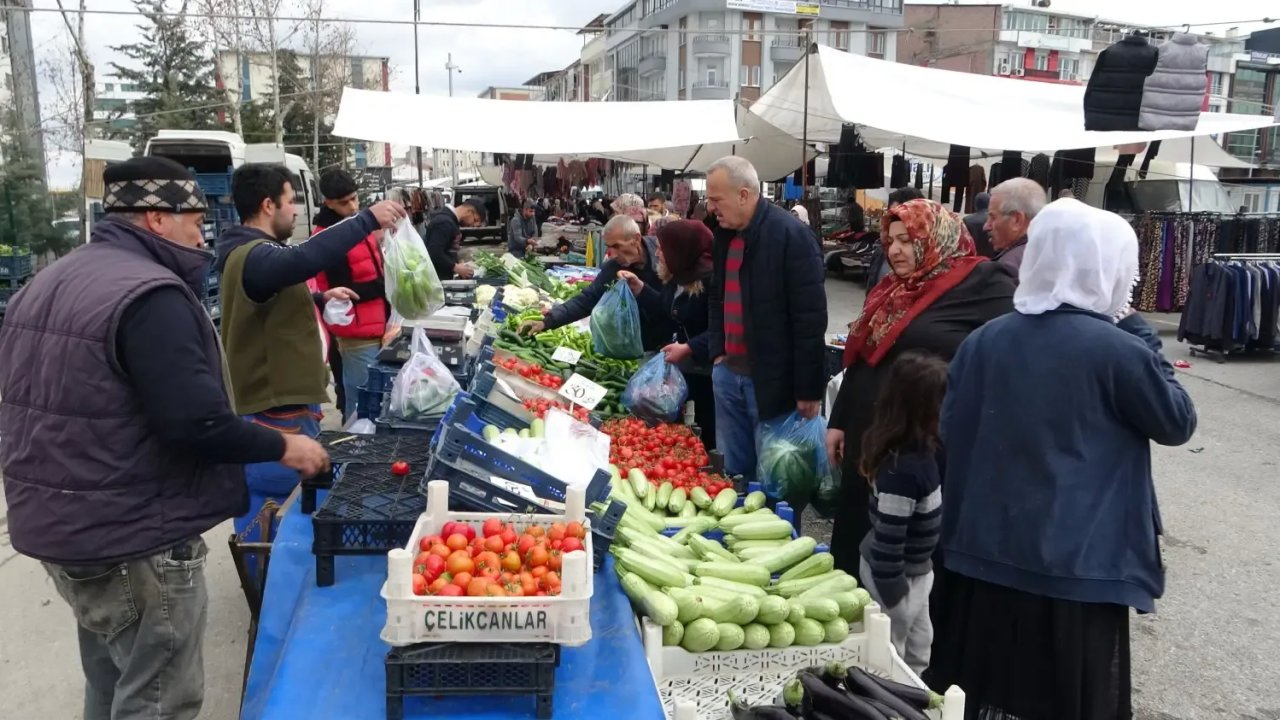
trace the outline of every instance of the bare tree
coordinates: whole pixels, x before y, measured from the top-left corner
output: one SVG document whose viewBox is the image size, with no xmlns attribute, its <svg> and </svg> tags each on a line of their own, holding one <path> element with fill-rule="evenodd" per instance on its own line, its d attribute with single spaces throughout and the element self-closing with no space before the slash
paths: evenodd
<svg viewBox="0 0 1280 720">
<path fill-rule="evenodd" d="M 244 21 L 241 17 L 241 0 L 195 0 L 195 11 L 204 17 L 197 20 L 197 25 L 209 38 L 214 46 L 215 58 L 215 76 L 220 88 L 236 134 L 243 136 L 244 130 L 242 116 L 242 94 L 240 73 L 247 53 L 251 49 L 247 44 Z M 230 53 L 235 67 L 229 73 L 225 71 L 222 53 Z"/>
<path fill-rule="evenodd" d="M 74 144 L 74 151 L 81 159 L 81 188 L 82 198 L 79 204 L 81 223 L 82 241 L 88 235 L 87 218 L 85 210 L 85 194 L 89 186 L 89 163 L 85 162 L 87 142 L 94 133 L 94 67 L 89 57 L 86 42 L 86 0 L 80 0 L 74 25 L 69 11 L 64 7 L 63 0 L 57 0 L 57 7 L 70 37 L 76 72 L 74 79 L 68 80 L 62 69 L 52 70 L 46 65 L 47 75 L 52 79 L 56 76 L 54 87 L 64 117 L 60 129 L 54 133 L 56 143 L 59 136 L 64 146 Z"/>
<path fill-rule="evenodd" d="M 336 114 L 343 87 L 350 81 L 350 68 L 348 57 L 354 54 L 355 44 L 355 30 L 350 24 L 341 22 L 323 23 L 325 0 L 307 0 L 306 11 L 307 21 L 302 29 L 302 46 L 308 65 L 310 80 L 306 99 L 312 122 L 312 168 L 319 173 L 321 167 L 320 158 L 321 123 Z"/>
<path fill-rule="evenodd" d="M 283 120 L 290 107 L 281 107 L 281 77 L 280 54 L 307 23 L 303 22 L 292 22 L 282 23 L 275 18 L 279 16 L 294 16 L 295 0 L 237 0 L 246 17 L 246 35 L 256 47 L 267 55 L 272 81 L 271 95 L 275 142 L 283 144 Z"/>
</svg>

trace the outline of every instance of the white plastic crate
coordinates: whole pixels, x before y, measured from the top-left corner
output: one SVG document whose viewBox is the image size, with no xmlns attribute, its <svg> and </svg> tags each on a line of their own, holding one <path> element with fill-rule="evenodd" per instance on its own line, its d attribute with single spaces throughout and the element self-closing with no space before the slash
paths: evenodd
<svg viewBox="0 0 1280 720">
<path fill-rule="evenodd" d="M 392 646 L 404 646 L 425 642 L 547 642 L 570 646 L 582 645 L 591 639 L 590 601 L 593 591 L 592 553 L 593 545 L 582 489 L 568 488 L 565 515 L 472 513 L 451 513 L 448 508 L 449 484 L 444 481 L 431 481 L 428 485 L 427 510 L 419 519 L 405 549 L 393 549 L 388 554 L 388 579 L 380 592 L 387 604 L 387 620 L 381 635 L 382 640 Z M 417 596 L 412 593 L 412 563 L 418 552 L 420 538 L 438 533 L 448 521 L 465 522 L 479 531 L 485 519 L 498 517 L 520 531 L 531 525 L 578 521 L 586 527 L 585 550 L 564 554 L 561 574 L 562 586 L 560 596 L 532 597 L 461 597 Z"/>
<path fill-rule="evenodd" d="M 646 618 L 639 618 L 646 656 L 668 720 L 726 720 L 730 717 L 728 695 L 729 690 L 751 705 L 774 703 L 785 683 L 800 669 L 833 661 L 859 666 L 868 671 L 899 682 L 925 687 L 919 677 L 906 666 L 890 642 L 890 617 L 880 612 L 878 604 L 872 603 L 864 608 L 864 622 L 851 624 L 851 633 L 842 643 L 820 644 L 815 646 L 691 653 L 678 646 L 663 646 L 662 628 Z M 946 692 L 944 707 L 925 713 L 936 720 L 963 720 L 966 696 L 959 688 L 954 686 Z"/>
</svg>

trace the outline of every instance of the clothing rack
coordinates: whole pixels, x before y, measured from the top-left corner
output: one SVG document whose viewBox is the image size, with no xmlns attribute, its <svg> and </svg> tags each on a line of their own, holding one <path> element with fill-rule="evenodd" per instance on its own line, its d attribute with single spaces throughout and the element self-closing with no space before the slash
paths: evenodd
<svg viewBox="0 0 1280 720">
<path fill-rule="evenodd" d="M 1280 253 L 1280 214 L 1262 214 L 1195 212 L 1148 212 L 1130 218 L 1139 240 L 1140 280 L 1135 290 L 1134 307 L 1143 312 L 1177 312 L 1182 310 L 1187 300 L 1192 270 L 1216 254 L 1232 253 L 1239 254 Z"/>
<path fill-rule="evenodd" d="M 1231 355 L 1257 351 L 1274 352 L 1280 337 L 1280 252 L 1268 253 L 1214 253 L 1208 261 L 1196 267 L 1191 276 L 1188 298 L 1179 324 L 1178 340 L 1190 342 L 1190 355 L 1210 357 L 1222 363 Z"/>
</svg>

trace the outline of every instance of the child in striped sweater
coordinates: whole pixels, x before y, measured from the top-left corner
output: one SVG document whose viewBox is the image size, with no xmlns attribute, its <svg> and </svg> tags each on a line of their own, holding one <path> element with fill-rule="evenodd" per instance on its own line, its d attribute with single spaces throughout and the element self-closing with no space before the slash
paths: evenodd
<svg viewBox="0 0 1280 720">
<path fill-rule="evenodd" d="M 876 404 L 873 419 L 862 439 L 862 474 L 872 481 L 874 496 L 870 509 L 872 529 L 860 545 L 860 575 L 871 595 L 891 618 L 891 638 L 897 650 L 909 667 L 919 674 L 928 666 L 933 633 L 929 610 L 929 597 L 934 577 L 931 559 L 939 537 L 941 517 L 940 473 L 937 463 L 939 413 L 946 387 L 948 366 L 944 360 L 921 351 L 904 352 L 893 364 Z"/>
</svg>

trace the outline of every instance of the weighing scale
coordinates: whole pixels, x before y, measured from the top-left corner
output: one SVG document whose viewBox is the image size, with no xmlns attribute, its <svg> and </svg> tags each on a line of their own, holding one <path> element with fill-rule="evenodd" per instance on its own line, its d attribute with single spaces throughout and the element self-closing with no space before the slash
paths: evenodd
<svg viewBox="0 0 1280 720">
<path fill-rule="evenodd" d="M 431 342 L 434 350 L 441 361 L 455 373 L 461 371 L 466 367 L 465 342 L 465 330 L 468 320 L 466 316 L 453 316 L 436 314 L 422 321 L 420 325 Z M 404 327 L 397 338 L 382 349 L 378 356 L 380 362 L 403 364 L 409 360 L 411 355 L 411 342 L 413 327 Z"/>
<path fill-rule="evenodd" d="M 445 297 L 445 306 L 465 306 L 469 307 L 475 304 L 477 281 L 470 279 L 460 279 L 442 281 Z"/>
</svg>

